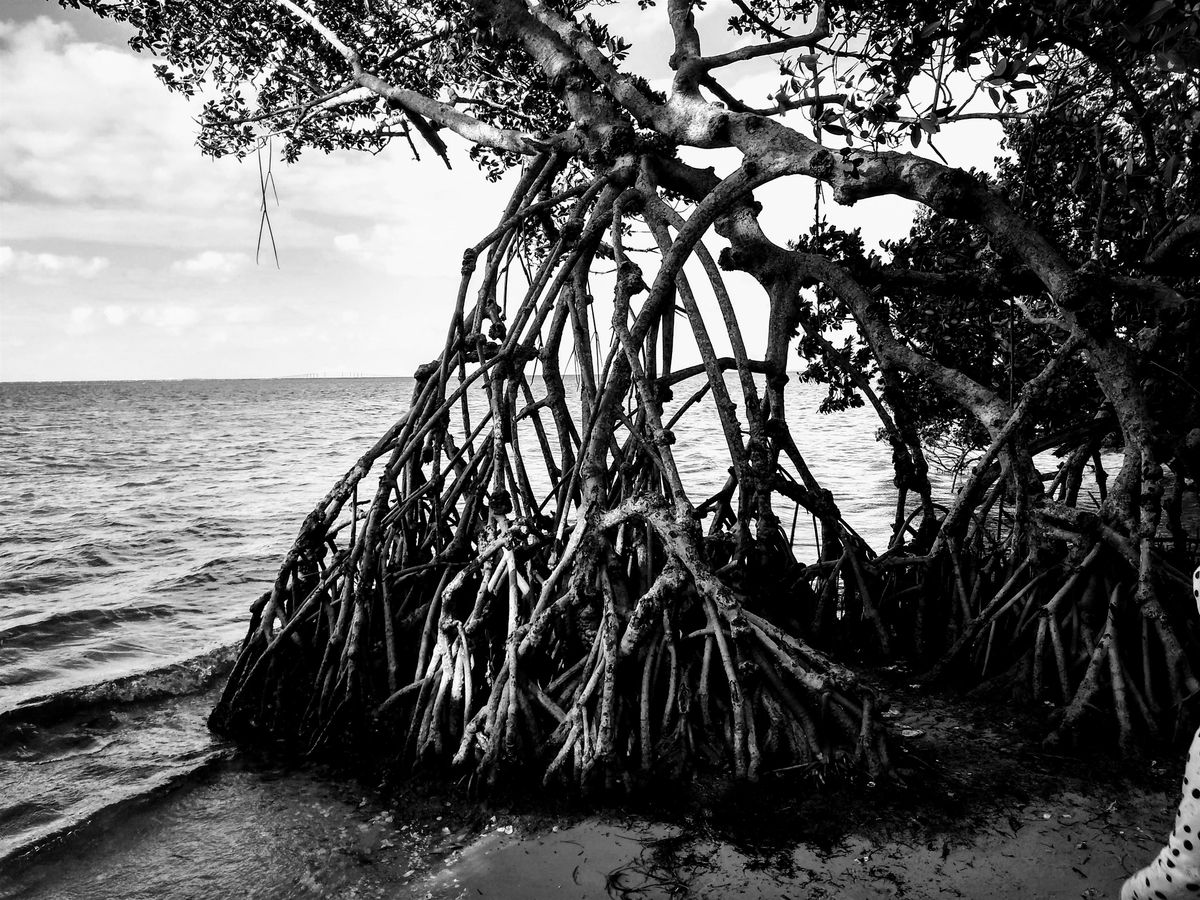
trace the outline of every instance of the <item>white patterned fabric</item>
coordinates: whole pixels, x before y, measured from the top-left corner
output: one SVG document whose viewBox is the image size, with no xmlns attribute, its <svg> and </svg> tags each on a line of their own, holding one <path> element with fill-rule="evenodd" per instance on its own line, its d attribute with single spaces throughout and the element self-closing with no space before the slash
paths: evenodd
<svg viewBox="0 0 1200 900">
<path fill-rule="evenodd" d="M 1182 797 L 1175 823 L 1167 844 L 1150 865 L 1135 874 L 1123 884 L 1120 900 L 1171 900 L 1188 897 L 1200 899 L 1200 782 L 1200 730 L 1198 730 L 1190 746 L 1185 766 L 1182 789 Z M 1193 573 L 1193 594 L 1200 612 L 1200 567 Z"/>
</svg>

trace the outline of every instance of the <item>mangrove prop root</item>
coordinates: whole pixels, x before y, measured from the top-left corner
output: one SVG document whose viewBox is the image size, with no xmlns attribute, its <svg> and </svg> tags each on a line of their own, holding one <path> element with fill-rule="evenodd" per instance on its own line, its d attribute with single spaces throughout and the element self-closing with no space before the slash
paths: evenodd
<svg viewBox="0 0 1200 900">
<path fill-rule="evenodd" d="M 664 255 L 656 286 L 634 314 L 629 300 L 647 286 L 622 249 L 622 220 L 638 207 L 629 187 L 605 177 L 561 199 L 568 226 L 528 269 L 520 296 L 509 296 L 509 269 L 524 262 L 522 228 L 545 181 L 535 165 L 518 186 L 500 227 L 466 253 L 456 305 L 441 356 L 418 370 L 408 411 L 345 475 L 307 518 L 271 589 L 254 607 L 239 661 L 210 722 L 229 734 L 271 738 L 302 753 L 359 753 L 381 759 L 401 773 L 416 766 L 456 767 L 481 788 L 510 776 L 598 789 L 624 788 L 649 772 L 677 775 L 708 767 L 750 780 L 777 769 L 854 765 L 873 778 L 888 777 L 886 738 L 874 699 L 852 674 L 810 646 L 794 623 L 812 619 L 806 598 L 815 597 L 770 506 L 777 484 L 788 479 L 768 435 L 740 332 L 734 361 L 717 359 L 679 270 L 688 252 L 655 220 Z M 692 507 L 673 456 L 673 430 L 688 408 L 663 415 L 673 349 L 676 283 L 717 395 L 732 464 L 729 494 L 723 502 Z M 618 262 L 613 344 L 602 353 L 588 315 L 588 272 L 608 235 Z M 869 553 L 812 482 L 798 499 L 813 507 L 853 555 L 841 571 L 852 578 L 880 642 L 887 643 L 859 557 Z M 721 372 L 736 367 L 754 442 L 744 445 Z M 559 365 L 567 343 L 578 373 L 579 401 L 571 403 Z M 771 431 L 794 449 L 781 417 Z M 367 473 L 379 475 L 376 488 L 365 491 Z M 725 326 L 739 328 L 730 306 Z"/>
<path fill-rule="evenodd" d="M 1187 703 L 1196 689 L 1195 656 L 1186 650 L 1195 640 L 1187 623 L 1196 613 L 1176 578 L 1164 570 L 1156 579 L 1153 595 L 1143 602 L 1137 597 L 1138 573 L 1126 555 L 1102 540 L 1050 561 L 1030 555 L 1016 565 L 1009 563 L 973 573 L 944 572 L 942 587 L 932 583 L 937 573 L 928 569 L 923 584 L 951 626 L 943 654 L 923 677 L 926 684 L 967 677 L 967 684 L 980 685 L 975 692 L 1057 707 L 1047 744 L 1059 748 L 1077 743 L 1084 734 L 1107 733 L 1106 741 L 1124 756 L 1136 752 L 1148 739 L 1176 737 L 1189 726 Z M 964 580 L 974 582 L 967 592 Z"/>
<path fill-rule="evenodd" d="M 1196 610 L 1188 595 L 1186 540 L 1167 550 L 1157 537 L 1164 477 L 1153 447 L 1122 419 L 1125 461 L 1095 511 L 1080 508 L 1079 472 L 1115 424 L 1109 415 L 1041 445 L 1027 441 L 1041 388 L 1079 345 L 1073 339 L 1011 403 L 895 343 L 875 305 L 835 270 L 771 245 L 757 228 L 746 169 L 718 183 L 686 219 L 660 199 L 653 160 L 628 156 L 593 179 L 556 190 L 562 162 L 551 153 L 527 167 L 498 226 L 466 252 L 444 345 L 436 359 L 418 369 L 407 411 L 344 475 L 306 518 L 270 589 L 254 606 L 241 653 L 211 722 L 228 733 L 271 737 L 303 753 L 354 751 L 386 759 L 400 772 L 417 765 L 456 766 L 482 787 L 510 773 L 578 786 L 620 788 L 653 771 L 679 775 L 708 766 L 750 779 L 772 771 L 849 763 L 877 778 L 888 774 L 888 755 L 874 697 L 832 654 L 877 660 L 909 656 L 934 681 L 947 681 L 1056 708 L 1050 741 L 1063 744 L 1100 725 L 1120 752 L 1132 752 L 1145 736 L 1185 734 L 1188 699 L 1199 693 Z M 912 411 L 884 395 L 871 401 L 893 443 L 897 493 L 892 540 L 882 556 L 869 547 L 815 476 L 785 417 L 787 338 L 799 327 L 794 300 L 815 278 L 855 309 L 888 387 L 901 371 L 925 376 L 988 431 L 991 444 L 948 507 L 932 502 Z M 676 457 L 677 436 L 694 419 L 709 396 L 730 461 L 724 486 L 694 506 Z M 771 305 L 765 353 L 751 357 L 720 269 L 728 264 L 759 279 Z M 603 333 L 596 319 L 592 273 L 598 258 L 610 266 L 613 318 Z M 1068 462 L 1045 493 L 1033 457 L 1061 441 Z M 694 258 L 719 308 L 720 318 L 706 322 L 684 266 Z M 625 244 L 640 226 L 658 247 L 657 272 L 644 272 Z M 811 518 L 819 558 L 801 563 L 792 549 L 800 517 Z M 700 240 L 713 225 L 732 244 L 719 265 Z M 702 374 L 706 382 L 669 410 L 673 387 Z M 685 333 L 702 362 L 672 368 Z"/>
</svg>

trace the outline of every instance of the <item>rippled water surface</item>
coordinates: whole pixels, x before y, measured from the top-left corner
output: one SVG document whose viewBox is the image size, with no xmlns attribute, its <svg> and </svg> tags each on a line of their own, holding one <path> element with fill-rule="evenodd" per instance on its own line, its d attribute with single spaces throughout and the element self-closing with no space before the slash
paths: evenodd
<svg viewBox="0 0 1200 900">
<path fill-rule="evenodd" d="M 305 513 L 360 452 L 405 406 L 410 385 L 396 379 L 0 384 L 0 686 L 0 712 L 31 697 L 111 677 L 184 656 L 240 636 L 245 611 L 289 543 Z"/>
<path fill-rule="evenodd" d="M 0 713 L 29 699 L 186 657 L 241 636 L 249 603 L 263 590 L 306 513 L 345 469 L 406 407 L 413 385 L 410 379 L 352 379 L 21 384 L 0 384 L 0 689 Z M 885 540 L 891 477 L 887 448 L 875 441 L 876 422 L 868 409 L 827 416 L 815 413 L 821 389 L 802 385 L 792 393 L 790 416 L 816 475 L 841 498 L 844 514 L 870 539 Z M 680 427 L 676 448 L 681 470 L 697 501 L 724 481 L 728 458 L 708 400 Z M 675 390 L 685 398 L 700 380 Z M 472 404 L 483 409 L 482 395 L 475 392 Z M 797 531 L 798 546 L 812 528 Z"/>
</svg>

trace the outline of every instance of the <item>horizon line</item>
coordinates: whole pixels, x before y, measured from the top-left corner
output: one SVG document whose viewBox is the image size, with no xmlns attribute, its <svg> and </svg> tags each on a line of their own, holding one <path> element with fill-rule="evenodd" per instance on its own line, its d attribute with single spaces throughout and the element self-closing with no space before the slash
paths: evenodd
<svg viewBox="0 0 1200 900">
<path fill-rule="evenodd" d="M 331 374 L 316 373 L 312 374 L 227 376 L 132 377 L 45 379 L 0 379 L 0 385 L 33 384 L 127 383 L 156 382 L 216 381 L 292 380 L 335 380 L 401 378 L 412 378 L 412 375 L 376 374 L 355 373 L 347 374 L 329 373 Z"/>
<path fill-rule="evenodd" d="M 190 376 L 168 377 L 95 378 L 41 379 L 0 379 L 0 385 L 60 384 L 149 383 L 168 383 L 214 381 L 322 380 L 350 380 L 413 379 L 415 375 L 379 374 L 331 374 L 316 373 L 308 374 L 249 376 Z M 566 379 L 579 378 L 575 373 L 563 373 L 562 377 Z M 799 375 L 799 370 L 789 370 L 788 375 Z M 704 373 L 698 373 L 695 377 L 701 377 Z"/>
</svg>

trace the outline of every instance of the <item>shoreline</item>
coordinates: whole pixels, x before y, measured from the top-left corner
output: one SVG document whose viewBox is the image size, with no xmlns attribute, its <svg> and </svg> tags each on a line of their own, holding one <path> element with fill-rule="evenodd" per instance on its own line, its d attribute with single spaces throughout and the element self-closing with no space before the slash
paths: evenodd
<svg viewBox="0 0 1200 900">
<path fill-rule="evenodd" d="M 1051 755 L 1028 743 L 1027 726 L 1007 709 L 914 692 L 894 683 L 880 689 L 894 701 L 889 720 L 907 738 L 896 757 L 906 788 L 830 785 L 824 791 L 776 776 L 755 787 L 710 779 L 603 808 L 553 797 L 511 802 L 470 800 L 454 789 L 413 782 L 389 798 L 376 786 L 360 784 L 319 765 L 287 766 L 225 749 L 223 759 L 196 767 L 165 789 L 106 810 L 0 874 L 0 898 L 261 896 L 430 898 L 649 897 L 766 897 L 913 898 L 1034 896 L 1071 898 L 1115 896 L 1124 878 L 1152 859 L 1170 827 L 1176 803 L 1180 757 L 1124 767 L 1108 759 Z M 198 728 L 216 690 L 116 707 L 108 724 L 118 733 L 133 726 L 135 714 L 152 717 L 185 705 Z M 91 720 L 74 727 L 92 733 L 98 727 Z"/>
</svg>

